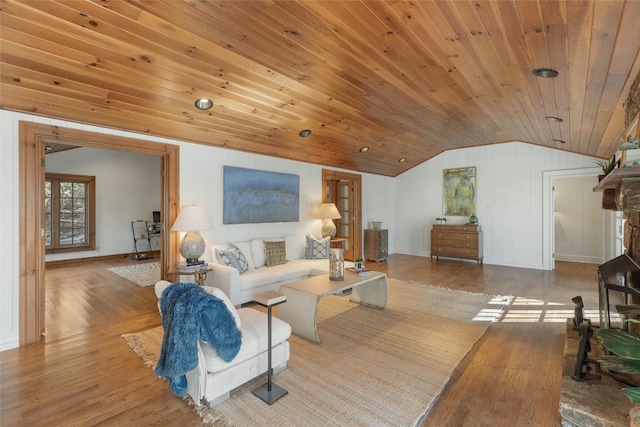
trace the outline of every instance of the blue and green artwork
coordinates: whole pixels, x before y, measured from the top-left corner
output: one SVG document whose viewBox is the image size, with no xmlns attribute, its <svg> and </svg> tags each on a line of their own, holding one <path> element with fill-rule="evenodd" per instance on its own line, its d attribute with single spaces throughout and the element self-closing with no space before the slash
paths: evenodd
<svg viewBox="0 0 640 427">
<path fill-rule="evenodd" d="M 265 223 L 284 222 L 299 222 L 299 175 L 256 170 L 229 166 L 224 166 L 223 172 L 224 178 L 223 187 L 224 191 L 223 210 L 223 224 L 232 224 Z"/>
<path fill-rule="evenodd" d="M 446 169 L 445 168 L 443 178 L 444 208 L 444 216 L 469 216 L 475 213 L 476 191 L 476 167 L 464 167 L 466 168 Z"/>
</svg>

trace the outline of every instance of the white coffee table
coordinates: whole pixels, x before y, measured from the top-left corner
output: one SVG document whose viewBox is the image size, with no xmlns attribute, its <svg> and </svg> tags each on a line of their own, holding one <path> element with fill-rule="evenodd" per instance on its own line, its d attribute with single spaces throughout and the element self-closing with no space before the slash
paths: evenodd
<svg viewBox="0 0 640 427">
<path fill-rule="evenodd" d="M 320 343 L 317 328 L 317 310 L 321 298 L 330 295 L 339 294 L 348 289 L 352 289 L 350 301 L 356 303 L 382 309 L 386 307 L 387 301 L 387 290 L 388 286 L 386 273 L 374 273 L 368 276 L 359 276 L 345 271 L 344 281 L 331 281 L 328 274 L 313 277 L 281 286 L 280 293 L 286 295 L 288 303 L 278 307 L 278 317 L 287 322 L 291 327 L 293 333 L 316 343 Z"/>
</svg>

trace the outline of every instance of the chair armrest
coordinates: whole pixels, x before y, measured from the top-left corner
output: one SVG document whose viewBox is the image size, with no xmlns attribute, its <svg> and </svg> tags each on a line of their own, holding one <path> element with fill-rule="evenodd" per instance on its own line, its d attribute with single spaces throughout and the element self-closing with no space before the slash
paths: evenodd
<svg viewBox="0 0 640 427">
<path fill-rule="evenodd" d="M 240 293 L 241 291 L 241 281 L 239 271 L 232 267 L 215 263 L 209 263 L 209 267 L 213 270 L 207 274 L 205 285 L 219 288 L 227 295 L 234 305 L 240 305 L 242 300 Z"/>
</svg>

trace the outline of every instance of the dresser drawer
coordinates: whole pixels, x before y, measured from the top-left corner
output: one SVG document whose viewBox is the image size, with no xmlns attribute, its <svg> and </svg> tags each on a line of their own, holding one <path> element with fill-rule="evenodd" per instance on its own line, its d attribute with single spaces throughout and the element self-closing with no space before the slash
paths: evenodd
<svg viewBox="0 0 640 427">
<path fill-rule="evenodd" d="M 477 248 L 463 248 L 445 247 L 441 247 L 437 246 L 432 249 L 432 255 L 437 256 L 444 256 L 464 258 L 470 258 L 477 259 L 479 253 Z"/>
<path fill-rule="evenodd" d="M 468 242 L 477 243 L 478 237 L 478 233 L 472 233 L 454 232 L 448 233 L 437 231 L 432 231 L 432 241 L 444 241 L 460 243 Z"/>
<path fill-rule="evenodd" d="M 458 232 L 469 232 L 474 234 L 480 231 L 480 226 L 474 225 L 433 225 L 432 231 Z"/>
</svg>

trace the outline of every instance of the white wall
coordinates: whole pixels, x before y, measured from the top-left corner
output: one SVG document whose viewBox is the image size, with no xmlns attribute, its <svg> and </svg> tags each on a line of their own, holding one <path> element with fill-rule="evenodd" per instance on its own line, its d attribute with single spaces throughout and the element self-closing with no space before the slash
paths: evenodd
<svg viewBox="0 0 640 427">
<path fill-rule="evenodd" d="M 556 261 L 566 261 L 602 264 L 605 260 L 605 235 L 604 231 L 605 219 L 605 212 L 601 207 L 603 193 L 591 191 L 598 184 L 597 176 L 583 177 L 562 178 L 554 180 L 555 257 Z"/>
<path fill-rule="evenodd" d="M 141 220 L 152 220 L 152 211 L 160 211 L 161 197 L 160 159 L 155 156 L 145 155 L 114 150 L 82 147 L 46 155 L 46 173 L 57 173 L 96 176 L 96 249 L 91 251 L 72 252 L 46 255 L 46 261 L 129 253 L 133 251 L 133 234 L 130 221 Z M 138 241 L 138 250 L 143 252 L 148 250 L 148 240 Z M 160 241 L 155 237 L 151 242 L 153 250 L 159 250 Z"/>
<path fill-rule="evenodd" d="M 19 121 L 27 121 L 163 143 L 180 145 L 180 189 L 181 205 L 199 204 L 205 207 L 214 225 L 214 229 L 201 232 L 208 246 L 216 242 L 239 240 L 255 237 L 278 237 L 287 234 L 312 232 L 319 237 L 321 221 L 314 218 L 315 210 L 320 206 L 322 185 L 322 166 L 264 156 L 143 135 L 16 113 L 0 109 L 0 198 L 4 209 L 0 209 L 0 229 L 2 237 L 0 241 L 0 331 L 0 350 L 16 347 L 18 343 L 18 258 L 17 254 L 19 221 L 18 198 L 18 153 Z M 222 225 L 222 165 L 227 165 L 296 174 L 300 175 L 300 221 L 296 223 L 286 223 L 239 225 Z M 369 174 L 361 174 L 363 183 L 363 220 L 374 218 L 389 226 L 390 238 L 394 234 L 393 225 L 396 221 L 393 179 Z M 389 247 L 390 252 L 394 251 L 392 240 Z M 208 250 L 203 258 L 210 259 Z"/>
<path fill-rule="evenodd" d="M 443 169 L 472 166 L 477 168 L 477 188 L 476 213 L 483 231 L 484 263 L 543 269 L 542 203 L 543 171 L 591 167 L 590 157 L 518 142 L 514 142 L 445 152 L 397 177 L 394 181 L 396 209 L 396 231 L 394 244 L 395 252 L 425 256 L 430 255 L 430 231 L 436 217 L 441 217 L 443 213 L 442 193 Z M 448 224 L 466 223 L 468 217 L 448 217 Z"/>
</svg>

